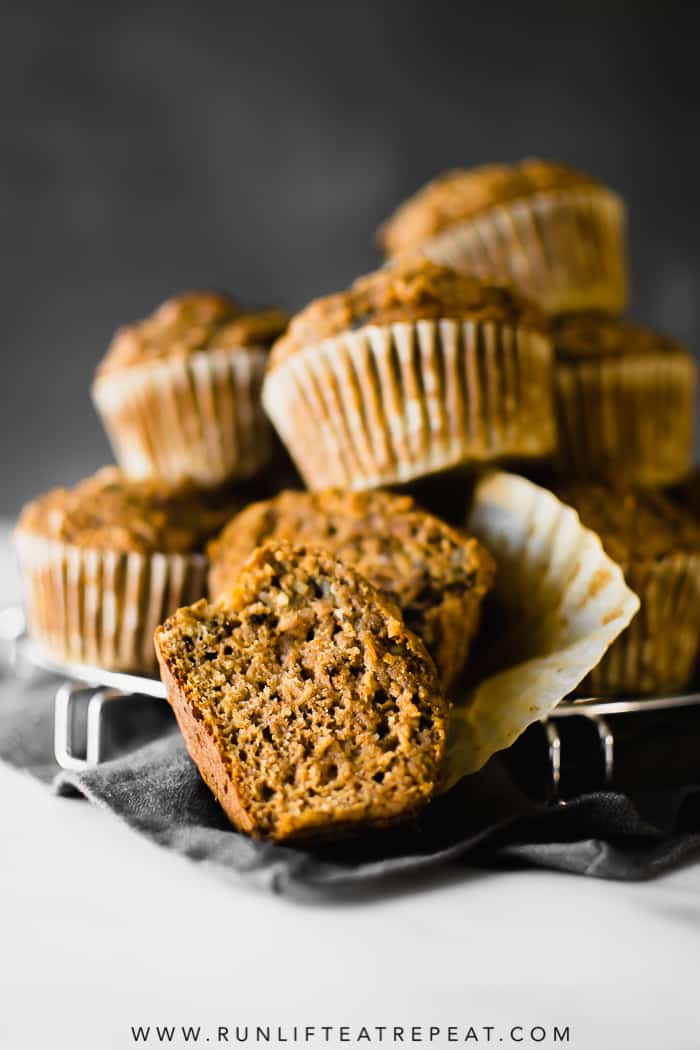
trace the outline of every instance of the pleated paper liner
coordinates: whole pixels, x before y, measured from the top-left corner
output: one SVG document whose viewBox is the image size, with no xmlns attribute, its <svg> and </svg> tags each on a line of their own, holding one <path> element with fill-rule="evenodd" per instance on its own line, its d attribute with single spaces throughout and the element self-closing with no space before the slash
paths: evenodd
<svg viewBox="0 0 700 1050">
<path fill-rule="evenodd" d="M 583 359 L 561 358 L 555 364 L 555 390 L 559 440 L 554 466 L 558 474 L 567 479 L 623 476 L 629 483 L 653 486 L 670 484 L 685 477 L 692 467 L 696 374 L 695 364 L 687 354 L 664 351 L 657 354 L 587 357 Z"/>
<path fill-rule="evenodd" d="M 310 489 L 334 486 L 357 489 L 403 483 L 467 462 L 487 462 L 505 456 L 543 457 L 553 450 L 555 439 L 552 381 L 552 348 L 547 334 L 489 322 L 420 320 L 380 326 L 370 325 L 296 352 L 267 374 L 263 390 L 264 405 Z"/>
<path fill-rule="evenodd" d="M 180 606 L 190 604 L 204 595 L 206 583 L 206 560 L 203 555 L 104 551 L 78 547 L 18 531 L 15 540 L 24 582 L 28 630 L 31 639 L 58 661 L 84 663 L 114 670 L 150 673 L 157 668 L 152 638 L 155 628 Z"/>
<path fill-rule="evenodd" d="M 613 696 L 675 693 L 684 690 L 693 678 L 700 645 L 700 554 L 677 552 L 645 567 L 633 567 L 626 572 L 627 581 L 640 597 L 641 605 L 639 614 L 610 648 L 599 665 L 592 670 L 582 687 L 592 695 Z"/>
<path fill-rule="evenodd" d="M 194 353 L 189 356 L 161 360 L 98 376 L 93 388 L 93 398 L 107 430 L 118 462 L 127 475 L 133 479 L 154 478 L 174 485 L 187 481 L 213 486 L 226 480 L 251 478 L 267 461 L 271 451 L 270 428 L 259 401 L 267 354 L 263 348 L 239 348 Z"/>
<path fill-rule="evenodd" d="M 624 310 L 627 299 L 627 270 L 624 202 L 614 193 L 602 187 L 544 192 L 495 206 L 474 217 L 454 224 L 422 245 L 422 250 L 436 261 L 467 273 L 495 277 L 512 285 L 551 314 L 594 310 L 618 315 Z"/>
<path fill-rule="evenodd" d="M 575 511 L 558 500 L 551 492 L 519 476 L 499 471 L 485 474 L 476 486 L 474 502 L 465 527 L 492 552 L 498 566 L 495 591 L 499 602 L 499 634 L 492 642 L 486 663 L 491 669 L 453 707 L 441 789 L 446 790 L 466 775 L 477 772 L 494 753 L 511 745 L 530 724 L 543 718 L 590 673 L 639 610 L 639 599 L 626 583 L 620 568 L 606 555 L 597 535 L 583 526 Z M 484 638 L 481 649 L 490 645 Z"/>
</svg>

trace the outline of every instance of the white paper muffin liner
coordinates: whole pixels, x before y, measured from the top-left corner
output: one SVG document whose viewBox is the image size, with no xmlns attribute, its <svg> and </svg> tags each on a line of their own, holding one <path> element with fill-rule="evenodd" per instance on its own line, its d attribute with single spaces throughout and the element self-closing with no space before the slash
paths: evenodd
<svg viewBox="0 0 700 1050">
<path fill-rule="evenodd" d="M 552 349 L 548 334 L 491 322 L 444 320 L 371 325 L 296 351 L 267 373 L 263 389 L 264 406 L 310 488 L 338 487 L 361 489 L 399 483 L 461 464 L 489 461 L 505 456 L 544 457 L 553 449 L 556 435 L 553 407 Z"/>
<path fill-rule="evenodd" d="M 568 480 L 579 478 L 622 477 L 629 483 L 653 486 L 668 485 L 685 477 L 692 467 L 696 377 L 696 366 L 689 354 L 665 350 L 657 354 L 629 355 L 559 359 L 555 366 L 555 391 L 559 438 L 554 464 L 558 473 Z"/>
<path fill-rule="evenodd" d="M 421 245 L 421 250 L 435 261 L 470 274 L 495 277 L 512 285 L 551 314 L 597 310 L 613 314 L 622 313 L 627 301 L 627 271 L 624 203 L 618 195 L 603 187 L 585 187 L 542 192 L 494 206 L 472 218 L 459 221 Z"/>
<path fill-rule="evenodd" d="M 441 788 L 446 790 L 464 776 L 477 771 L 496 752 L 511 745 L 528 726 L 549 714 L 595 667 L 638 610 L 640 601 L 626 583 L 621 570 L 605 553 L 597 535 L 584 527 L 575 511 L 562 503 L 550 492 L 516 475 L 493 471 L 479 480 L 466 528 L 492 552 L 498 567 L 495 591 L 500 603 L 500 634 L 484 663 L 491 669 L 453 708 Z"/>
<path fill-rule="evenodd" d="M 133 479 L 155 478 L 174 485 L 189 481 L 202 485 L 215 485 L 226 480 L 250 478 L 267 462 L 271 452 L 270 429 L 259 399 L 268 353 L 261 347 L 236 347 L 156 360 L 98 376 L 93 387 L 93 399 L 109 436 L 116 457 L 124 472 Z"/>
<path fill-rule="evenodd" d="M 180 606 L 190 604 L 205 595 L 207 562 L 203 555 L 104 551 L 74 546 L 18 530 L 15 539 L 24 585 L 28 632 L 32 640 L 58 661 L 85 663 L 113 670 L 150 673 L 157 668 L 152 636 L 155 628 Z"/>
<path fill-rule="evenodd" d="M 591 695 L 604 697 L 633 694 L 637 695 L 679 692 L 687 687 L 693 676 L 700 646 L 700 554 L 677 552 L 645 567 L 633 567 L 626 572 L 627 581 L 640 597 L 640 612 L 585 680 L 581 688 Z"/>
</svg>

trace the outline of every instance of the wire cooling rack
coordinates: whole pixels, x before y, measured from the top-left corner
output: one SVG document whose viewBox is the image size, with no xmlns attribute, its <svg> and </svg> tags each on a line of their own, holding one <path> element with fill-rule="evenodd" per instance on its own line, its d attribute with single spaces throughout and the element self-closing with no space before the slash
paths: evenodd
<svg viewBox="0 0 700 1050">
<path fill-rule="evenodd" d="M 26 637 L 23 610 L 14 606 L 0 610 L 0 643 L 3 647 L 5 663 L 19 676 L 26 675 L 27 669 L 47 672 L 62 679 L 55 692 L 54 748 L 56 761 L 63 769 L 80 770 L 98 765 L 103 759 L 103 716 L 106 705 L 144 697 L 159 701 L 166 698 L 163 682 L 154 677 L 112 671 L 92 665 L 57 662 Z M 614 778 L 616 749 L 615 733 L 608 720 L 610 716 L 629 715 L 700 706 L 700 691 L 680 695 L 624 699 L 591 697 L 562 701 L 541 724 L 545 736 L 550 776 L 550 798 L 560 800 L 564 745 L 559 724 L 561 720 L 583 716 L 595 729 L 605 785 L 610 784 Z M 82 720 L 75 717 L 78 703 L 86 714 Z"/>
</svg>

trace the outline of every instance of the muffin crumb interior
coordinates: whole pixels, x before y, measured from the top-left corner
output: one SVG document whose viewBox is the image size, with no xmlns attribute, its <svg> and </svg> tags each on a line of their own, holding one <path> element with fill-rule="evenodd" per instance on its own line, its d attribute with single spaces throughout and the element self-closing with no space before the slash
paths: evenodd
<svg viewBox="0 0 700 1050">
<path fill-rule="evenodd" d="M 242 806 L 252 820 L 254 834 L 282 838 L 326 825 L 336 826 L 362 819 L 384 822 L 414 808 L 430 795 L 444 744 L 446 704 L 441 696 L 433 664 L 417 638 L 406 631 L 397 609 L 363 580 L 326 553 L 284 546 L 259 548 L 244 568 L 234 591 L 210 605 L 204 601 L 176 613 L 156 633 L 160 658 L 182 689 L 191 715 L 213 738 Z"/>
</svg>

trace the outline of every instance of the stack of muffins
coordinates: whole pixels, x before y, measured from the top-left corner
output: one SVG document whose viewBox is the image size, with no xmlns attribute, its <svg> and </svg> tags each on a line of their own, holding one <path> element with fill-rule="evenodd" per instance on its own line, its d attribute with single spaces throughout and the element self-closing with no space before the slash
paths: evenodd
<svg viewBox="0 0 700 1050">
<path fill-rule="evenodd" d="M 273 349 L 263 388 L 264 404 L 311 488 L 334 483 L 359 488 L 408 482 L 430 472 L 508 458 L 549 485 L 576 508 L 585 524 L 600 534 L 608 554 L 619 559 L 631 585 L 641 598 L 641 612 L 583 686 L 600 695 L 646 694 L 684 689 L 693 677 L 700 640 L 700 521 L 692 501 L 700 483 L 682 484 L 692 472 L 696 365 L 685 347 L 624 317 L 628 285 L 624 203 L 614 192 L 587 176 L 560 165 L 531 159 L 517 166 L 491 166 L 441 175 L 400 207 L 381 229 L 379 239 L 389 260 L 384 270 L 356 282 L 347 293 L 317 301 L 297 316 Z"/>
<path fill-rule="evenodd" d="M 429 476 L 448 473 L 456 494 L 467 473 L 492 462 L 515 462 L 551 485 L 599 536 L 641 598 L 641 612 L 591 675 L 585 687 L 610 696 L 682 690 L 693 676 L 700 639 L 700 485 L 691 474 L 696 364 L 682 345 L 628 320 L 625 209 L 620 196 L 591 178 L 557 164 L 531 160 L 515 166 L 491 166 L 441 175 L 400 207 L 379 232 L 387 263 L 343 292 L 314 301 L 290 321 L 281 311 L 245 312 L 223 295 L 197 292 L 168 301 L 146 320 L 119 331 L 97 373 L 93 396 L 119 462 L 70 491 L 56 490 L 26 507 L 17 530 L 31 635 L 57 659 L 143 672 L 154 671 L 153 630 L 162 675 L 193 758 L 235 824 L 253 833 L 282 838 L 354 823 L 387 823 L 429 797 L 439 768 L 447 701 L 465 667 L 496 566 L 479 542 L 417 505 L 406 489 Z M 330 730 L 311 702 L 332 693 L 340 659 L 355 667 L 353 684 L 336 685 L 348 702 L 322 762 L 309 742 L 310 724 L 324 742 Z M 272 433 L 271 419 L 309 490 L 280 492 L 269 472 Z M 300 749 L 296 774 L 273 757 L 296 741 Z M 353 751 L 352 731 L 387 744 Z M 376 645 L 396 673 L 376 673 Z M 432 690 L 443 698 L 428 714 L 425 699 Z M 262 480 L 267 499 L 250 502 Z"/>
<path fill-rule="evenodd" d="M 115 670 L 151 673 L 157 669 L 152 632 L 177 607 L 200 599 L 206 588 L 205 544 L 258 490 L 255 482 L 271 456 L 271 429 L 260 404 L 260 392 L 269 346 L 286 326 L 288 316 L 280 311 L 253 312 L 239 308 L 229 297 L 212 293 L 191 293 L 165 302 L 148 319 L 118 330 L 98 370 L 93 387 L 94 400 L 112 442 L 120 467 L 106 467 L 71 490 L 56 489 L 29 504 L 22 512 L 15 536 L 25 584 L 28 626 L 31 637 L 57 661 L 93 664 Z"/>
</svg>

